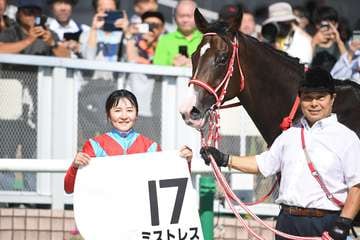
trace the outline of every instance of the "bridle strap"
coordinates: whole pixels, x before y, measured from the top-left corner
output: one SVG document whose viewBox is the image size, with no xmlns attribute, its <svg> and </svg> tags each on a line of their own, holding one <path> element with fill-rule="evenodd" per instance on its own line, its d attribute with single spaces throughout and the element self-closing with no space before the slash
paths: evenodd
<svg viewBox="0 0 360 240">
<path fill-rule="evenodd" d="M 327 198 L 333 203 L 337 206 L 341 208 L 344 206 L 344 203 L 335 197 L 329 190 L 325 184 L 323 180 L 312 161 L 311 162 L 310 156 L 306 148 L 304 129 L 304 126 L 302 126 L 301 129 L 301 138 L 302 148 L 304 152 L 308 167 L 311 173 L 311 174 L 316 180 L 319 184 L 321 188 L 324 192 Z"/>
</svg>

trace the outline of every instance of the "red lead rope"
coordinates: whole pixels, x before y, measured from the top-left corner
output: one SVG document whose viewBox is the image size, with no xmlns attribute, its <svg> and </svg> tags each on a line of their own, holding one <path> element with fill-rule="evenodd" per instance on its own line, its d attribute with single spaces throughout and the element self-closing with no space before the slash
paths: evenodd
<svg viewBox="0 0 360 240">
<path fill-rule="evenodd" d="M 341 208 L 344 206 L 344 203 L 336 198 L 335 197 L 328 189 L 325 184 L 320 175 L 316 169 L 312 161 L 311 160 L 306 148 L 304 132 L 304 128 L 302 125 L 301 132 L 301 138 L 302 146 L 309 169 L 310 170 L 312 175 L 317 181 L 322 189 L 326 195 L 327 198 L 337 206 Z"/>
</svg>

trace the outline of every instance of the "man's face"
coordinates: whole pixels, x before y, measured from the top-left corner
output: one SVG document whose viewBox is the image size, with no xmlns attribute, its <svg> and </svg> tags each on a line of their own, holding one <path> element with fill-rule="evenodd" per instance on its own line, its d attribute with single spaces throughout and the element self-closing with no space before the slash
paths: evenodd
<svg viewBox="0 0 360 240">
<path fill-rule="evenodd" d="M 70 20 L 72 12 L 72 5 L 69 3 L 60 1 L 56 1 L 58 2 L 53 3 L 52 8 L 52 12 L 54 17 L 58 22 L 62 23 L 66 23 Z"/>
<path fill-rule="evenodd" d="M 195 24 L 194 15 L 195 5 L 193 2 L 189 1 L 185 1 L 181 3 L 177 6 L 176 12 L 175 19 L 178 29 L 185 35 L 189 35 L 193 32 L 195 28 Z"/>
<path fill-rule="evenodd" d="M 317 121 L 327 117 L 330 116 L 335 98 L 336 94 L 331 94 L 327 92 L 302 92 L 300 96 L 301 101 L 300 106 L 301 104 L 301 109 L 310 126 L 311 126 Z"/>
<path fill-rule="evenodd" d="M 164 29 L 164 25 L 160 19 L 156 17 L 149 17 L 145 19 L 144 18 L 144 23 L 145 23 L 149 24 L 152 28 L 147 35 L 149 41 L 152 42 L 157 41 L 159 37 L 162 33 Z"/>
<path fill-rule="evenodd" d="M 255 20 L 252 14 L 248 13 L 244 13 L 242 19 L 240 29 L 240 31 L 246 34 L 250 35 L 255 32 L 255 29 L 256 25 Z"/>
<path fill-rule="evenodd" d="M 0 16 L 3 16 L 6 10 L 7 2 L 7 0 L 0 0 Z"/>
</svg>

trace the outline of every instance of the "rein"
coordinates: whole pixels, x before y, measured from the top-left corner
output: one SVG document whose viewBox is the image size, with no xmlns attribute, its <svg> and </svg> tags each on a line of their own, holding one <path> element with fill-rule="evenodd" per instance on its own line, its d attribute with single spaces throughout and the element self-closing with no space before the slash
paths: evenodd
<svg viewBox="0 0 360 240">
<path fill-rule="evenodd" d="M 235 107 L 242 105 L 239 103 L 241 102 L 227 105 L 221 105 L 225 97 L 230 80 L 233 74 L 234 68 L 235 58 L 237 61 L 237 63 L 240 74 L 240 92 L 244 90 L 245 84 L 245 78 L 241 67 L 239 55 L 238 51 L 239 47 L 236 36 L 235 36 L 233 41 L 231 41 L 232 48 L 232 52 L 230 60 L 229 60 L 226 74 L 221 82 L 214 88 L 208 84 L 197 79 L 196 75 L 189 81 L 189 85 L 193 84 L 201 87 L 207 91 L 215 97 L 216 101 L 209 109 L 209 134 L 206 140 L 203 132 L 201 129 L 202 143 L 203 146 L 217 146 L 220 137 L 219 132 L 220 125 L 219 123 L 220 115 L 218 111 L 220 109 Z M 218 34 L 212 32 L 210 33 L 205 33 L 204 36 L 213 36 Z M 219 96 L 217 93 L 220 91 Z"/>
</svg>

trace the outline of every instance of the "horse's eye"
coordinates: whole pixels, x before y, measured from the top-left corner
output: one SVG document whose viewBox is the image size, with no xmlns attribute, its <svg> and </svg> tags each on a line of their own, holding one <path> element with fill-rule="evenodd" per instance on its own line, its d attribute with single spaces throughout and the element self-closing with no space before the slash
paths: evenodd
<svg viewBox="0 0 360 240">
<path fill-rule="evenodd" d="M 220 54 L 216 57 L 215 62 L 216 64 L 220 64 L 222 65 L 226 64 L 227 60 L 227 54 L 225 53 L 221 53 L 223 54 Z"/>
</svg>

